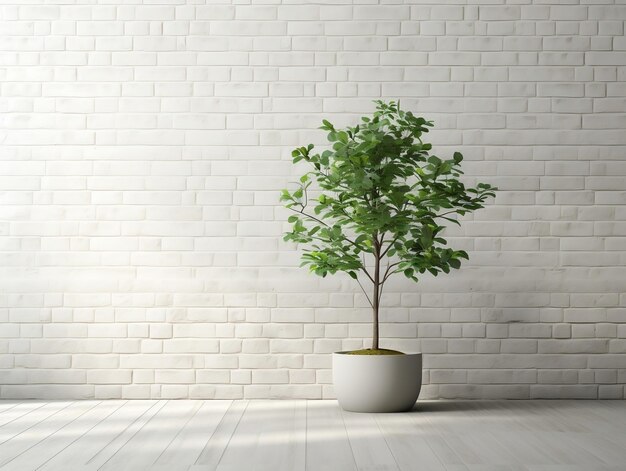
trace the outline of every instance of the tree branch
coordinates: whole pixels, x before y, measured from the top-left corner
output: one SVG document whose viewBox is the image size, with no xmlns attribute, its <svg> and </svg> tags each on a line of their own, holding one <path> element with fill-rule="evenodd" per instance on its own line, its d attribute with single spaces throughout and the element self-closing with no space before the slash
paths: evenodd
<svg viewBox="0 0 626 471">
<path fill-rule="evenodd" d="M 301 210 L 297 210 L 292 208 L 293 207 L 286 208 L 288 209 L 304 216 L 319 223 L 328 228 L 331 228 L 331 226 L 323 221 L 309 214 L 304 212 L 303 210 L 305 206 L 300 204 L 302 208 Z"/>
<path fill-rule="evenodd" d="M 298 210 L 291 208 L 286 208 L 292 211 L 302 215 L 328 228 L 331 228 L 331 226 L 323 221 L 307 213 L 304 213 L 303 210 L 304 206 L 301 205 L 303 209 Z M 343 240 L 349 243 L 353 246 L 361 251 L 361 248 L 353 241 L 349 239 L 344 235 L 342 233 Z M 363 264 L 363 266 L 360 268 L 373 283 L 374 280 Z"/>
<path fill-rule="evenodd" d="M 395 243 L 400 237 L 398 234 L 392 241 L 391 241 L 389 246 L 385 249 L 381 255 L 381 257 L 384 257 L 393 246 Z"/>
<path fill-rule="evenodd" d="M 370 274 L 365 267 L 364 265 L 361 269 L 366 275 L 370 280 L 373 284 L 374 282 L 374 280 Z"/>
<path fill-rule="evenodd" d="M 458 209 L 456 210 L 448 211 L 440 214 L 436 214 L 434 217 L 438 218 L 443 217 L 449 214 L 458 214 Z"/>
<path fill-rule="evenodd" d="M 358 281 L 358 277 L 356 280 L 361 289 L 365 295 L 367 300 L 371 307 L 373 307 L 372 301 L 371 300 L 366 291 L 359 280 Z"/>
<path fill-rule="evenodd" d="M 383 292 L 385 284 L 384 279 L 380 284 L 379 298 L 382 299 Z"/>
<path fill-rule="evenodd" d="M 383 276 L 383 283 L 394 273 L 397 271 L 394 271 L 390 273 L 391 268 L 392 268 L 399 265 L 399 264 L 403 262 L 399 261 L 389 265 L 386 270 Z"/>
</svg>

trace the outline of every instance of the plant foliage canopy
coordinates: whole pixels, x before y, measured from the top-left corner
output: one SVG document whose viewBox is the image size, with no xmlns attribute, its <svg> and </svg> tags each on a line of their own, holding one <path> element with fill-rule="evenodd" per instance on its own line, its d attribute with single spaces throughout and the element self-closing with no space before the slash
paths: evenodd
<svg viewBox="0 0 626 471">
<path fill-rule="evenodd" d="M 427 272 L 433 275 L 460 268 L 462 259 L 469 259 L 466 252 L 449 248 L 442 234 L 446 223 L 460 224 L 457 217 L 482 208 L 487 198 L 493 196 L 496 188 L 482 182 L 473 187 L 467 187 L 460 181 L 463 156 L 456 151 L 451 159 L 442 159 L 430 153 L 432 146 L 421 138 L 434 123 L 399 108 L 399 103 L 376 101 L 376 110 L 372 117 L 363 117 L 357 126 L 339 129 L 325 119 L 320 129 L 327 130 L 331 148 L 316 154 L 313 144 L 292 151 L 293 163 L 306 162 L 310 168 L 300 179 L 296 190 L 282 190 L 281 200 L 293 213 L 288 220 L 293 228 L 283 236 L 285 240 L 304 244 L 302 264 L 321 277 L 341 271 L 358 281 L 373 309 L 374 317 L 373 348 L 378 348 L 378 312 L 383 286 L 390 276 L 400 272 L 414 281 Z M 370 296 L 361 283 L 363 277 L 373 285 Z"/>
</svg>

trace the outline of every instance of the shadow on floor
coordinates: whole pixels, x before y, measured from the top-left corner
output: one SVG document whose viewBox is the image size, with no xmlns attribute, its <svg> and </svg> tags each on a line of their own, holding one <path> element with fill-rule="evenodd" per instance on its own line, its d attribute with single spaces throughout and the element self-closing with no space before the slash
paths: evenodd
<svg viewBox="0 0 626 471">
<path fill-rule="evenodd" d="M 569 400 L 465 400 L 438 400 L 418 401 L 410 412 L 418 413 L 423 412 L 433 413 L 437 412 L 474 411 L 501 410 L 505 409 L 509 411 L 522 410 L 529 410 L 529 402 L 534 410 L 551 409 L 558 405 L 559 409 L 567 408 Z M 574 407 L 573 402 L 570 406 Z"/>
</svg>

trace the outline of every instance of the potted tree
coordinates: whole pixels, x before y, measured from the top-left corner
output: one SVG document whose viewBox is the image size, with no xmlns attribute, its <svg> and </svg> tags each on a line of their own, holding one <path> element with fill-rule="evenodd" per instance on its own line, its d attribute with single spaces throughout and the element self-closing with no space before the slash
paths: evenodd
<svg viewBox="0 0 626 471">
<path fill-rule="evenodd" d="M 431 145 L 422 141 L 422 136 L 433 123 L 400 108 L 399 103 L 376 101 L 376 110 L 372 117 L 362 117 L 358 125 L 339 130 L 325 119 L 321 128 L 326 131 L 332 148 L 316 153 L 312 144 L 292 151 L 293 163 L 306 162 L 310 168 L 300 179 L 296 190 L 282 190 L 281 201 L 294 213 L 287 218 L 292 227 L 283 239 L 305 245 L 301 263 L 318 276 L 345 272 L 358 283 L 372 309 L 372 348 L 333 353 L 333 382 L 338 401 L 344 409 L 353 411 L 382 412 L 407 410 L 413 407 L 421 387 L 421 353 L 406 354 L 380 346 L 379 313 L 384 286 L 393 275 L 400 274 L 416 282 L 421 275 L 429 273 L 435 276 L 460 267 L 462 259 L 469 259 L 466 252 L 449 248 L 442 234 L 446 223 L 459 224 L 457 217 L 481 208 L 487 198 L 494 195 L 494 187 L 482 183 L 470 188 L 460 181 L 462 155 L 456 151 L 448 161 L 430 154 Z"/>
</svg>

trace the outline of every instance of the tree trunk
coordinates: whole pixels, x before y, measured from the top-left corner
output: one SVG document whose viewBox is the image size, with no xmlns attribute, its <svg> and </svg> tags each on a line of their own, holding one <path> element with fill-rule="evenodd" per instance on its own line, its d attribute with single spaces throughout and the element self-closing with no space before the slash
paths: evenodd
<svg viewBox="0 0 626 471">
<path fill-rule="evenodd" d="M 374 237 L 374 245 L 375 267 L 374 277 L 373 296 L 372 304 L 373 312 L 373 330 L 372 349 L 379 349 L 379 324 L 380 282 L 380 246 L 376 234 Z"/>
<path fill-rule="evenodd" d="M 376 296 L 373 302 L 373 334 L 372 349 L 379 349 L 379 319 L 378 321 L 379 309 L 378 300 Z M 375 290 L 377 289 L 375 286 Z"/>
</svg>

